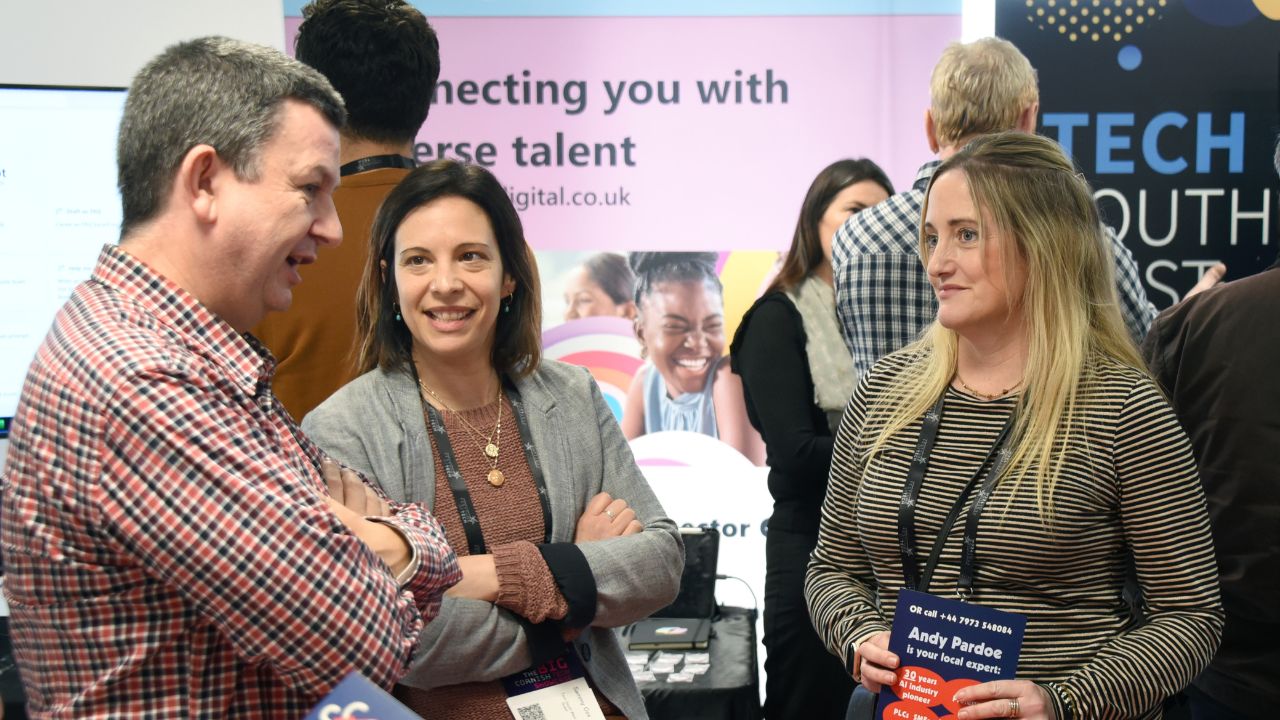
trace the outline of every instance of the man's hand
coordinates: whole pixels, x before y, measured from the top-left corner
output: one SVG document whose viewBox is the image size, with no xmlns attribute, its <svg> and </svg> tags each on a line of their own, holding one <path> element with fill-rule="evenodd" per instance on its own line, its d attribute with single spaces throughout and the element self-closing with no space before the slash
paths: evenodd
<svg viewBox="0 0 1280 720">
<path fill-rule="evenodd" d="M 1183 297 L 1184 300 L 1213 287 L 1221 283 L 1227 269 L 1226 265 L 1222 262 L 1218 262 L 1204 272 L 1198 281 Z"/>
<path fill-rule="evenodd" d="M 352 470 L 341 466 L 329 458 L 325 458 L 322 462 L 321 472 L 326 484 L 330 497 L 348 509 L 363 517 L 388 517 L 392 514 L 388 502 L 379 496 L 377 492 L 360 478 L 359 474 Z"/>
<path fill-rule="evenodd" d="M 327 499 L 330 509 L 353 535 L 365 543 L 389 568 L 393 576 L 398 576 L 408 565 L 412 558 L 412 551 L 407 541 L 399 532 L 387 524 L 366 520 L 367 516 L 387 517 L 391 515 L 389 505 L 370 487 L 364 483 L 354 471 L 340 466 L 331 460 L 325 459 L 322 463 L 321 471 L 330 495 Z"/>
<path fill-rule="evenodd" d="M 612 498 L 608 493 L 602 492 L 591 499 L 577 523 L 574 542 L 581 543 L 635 534 L 643 531 L 644 527 L 625 500 Z"/>
<path fill-rule="evenodd" d="M 495 603 L 500 589 L 493 554 L 458 556 L 458 564 L 463 574 L 462 580 L 445 592 L 446 595 Z"/>
</svg>

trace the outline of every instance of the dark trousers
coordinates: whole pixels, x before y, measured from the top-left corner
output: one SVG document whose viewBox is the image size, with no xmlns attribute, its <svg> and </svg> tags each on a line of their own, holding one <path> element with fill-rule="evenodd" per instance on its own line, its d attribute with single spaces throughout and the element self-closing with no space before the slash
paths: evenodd
<svg viewBox="0 0 1280 720">
<path fill-rule="evenodd" d="M 843 720 L 855 683 L 844 671 L 841 661 L 828 651 L 813 628 L 803 594 L 804 577 L 810 554 L 816 544 L 817 536 L 771 528 L 766 540 L 766 567 L 764 613 L 764 631 L 766 686 L 764 713 L 767 720 Z"/>
</svg>

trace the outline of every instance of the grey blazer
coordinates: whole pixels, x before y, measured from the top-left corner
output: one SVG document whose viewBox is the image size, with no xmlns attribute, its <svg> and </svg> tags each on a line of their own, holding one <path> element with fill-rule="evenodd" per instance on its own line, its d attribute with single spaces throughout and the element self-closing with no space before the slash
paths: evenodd
<svg viewBox="0 0 1280 720">
<path fill-rule="evenodd" d="M 613 628 L 641 619 L 671 602 L 677 593 L 684 559 L 676 525 L 666 515 L 639 470 L 618 425 L 590 374 L 583 368 L 545 359 L 537 371 L 516 384 L 526 405 L 533 443 L 545 474 L 552 513 L 551 542 L 573 543 L 577 520 L 591 497 L 603 491 L 627 501 L 646 528 L 639 534 L 580 545 L 597 583 L 598 603 L 593 626 L 572 644 L 596 687 L 631 720 L 648 718 Z M 306 434 L 334 458 L 366 475 L 396 501 L 417 502 L 433 508 L 435 484 L 433 456 L 418 390 L 410 372 L 373 370 L 346 385 L 305 417 L 301 425 Z M 446 597 L 439 616 L 425 626 L 411 670 L 401 682 L 423 688 L 497 679 L 528 668 L 532 662 L 524 631 L 514 614 L 491 603 Z"/>
</svg>

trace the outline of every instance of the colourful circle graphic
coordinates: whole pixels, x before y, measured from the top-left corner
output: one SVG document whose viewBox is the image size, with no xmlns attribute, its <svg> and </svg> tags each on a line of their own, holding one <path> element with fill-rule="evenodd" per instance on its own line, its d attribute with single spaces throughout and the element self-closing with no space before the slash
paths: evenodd
<svg viewBox="0 0 1280 720">
<path fill-rule="evenodd" d="M 631 322 L 623 318 L 598 316 L 573 320 L 543 332 L 543 349 L 544 357 L 586 367 L 593 376 L 614 416 L 620 421 L 627 392 L 634 375 L 643 362 L 639 354 L 639 347 Z"/>
<path fill-rule="evenodd" d="M 630 446 L 637 463 L 641 468 L 656 467 L 693 467 L 714 468 L 717 473 L 729 477 L 739 476 L 746 477 L 755 471 L 756 466 L 731 445 L 701 433 L 685 431 L 663 431 L 642 435 L 630 441 Z"/>
<path fill-rule="evenodd" d="M 1262 14 L 1271 20 L 1280 20 L 1280 0 L 1254 0 L 1254 4 Z"/>
<path fill-rule="evenodd" d="M 1117 55 L 1117 61 L 1121 68 L 1127 71 L 1132 71 L 1138 68 L 1142 62 L 1142 53 L 1140 49 L 1133 45 L 1125 45 L 1119 51 Z"/>
</svg>

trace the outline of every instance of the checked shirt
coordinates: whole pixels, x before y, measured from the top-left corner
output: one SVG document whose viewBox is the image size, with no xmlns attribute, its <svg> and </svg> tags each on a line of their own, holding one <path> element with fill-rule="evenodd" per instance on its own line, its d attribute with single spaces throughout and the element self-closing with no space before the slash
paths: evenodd
<svg viewBox="0 0 1280 720">
<path fill-rule="evenodd" d="M 239 334 L 175 284 L 114 246 L 101 253 L 92 278 L 78 287 L 60 312 L 31 366 L 14 422 L 5 473 L 0 528 L 14 646 L 34 717 L 155 718 L 298 718 L 353 669 L 388 688 L 406 671 L 423 623 L 438 611 L 442 591 L 460 577 L 455 559 L 435 519 L 418 505 L 397 506 L 391 523 L 409 540 L 419 563 L 402 589 L 382 562 L 327 509 L 319 465 L 323 453 L 300 433 L 269 389 L 274 363 L 255 339 Z"/>
<path fill-rule="evenodd" d="M 831 248 L 838 317 L 843 337 L 852 354 L 855 371 L 860 378 L 876 361 L 914 341 L 936 317 L 937 301 L 918 253 L 920 224 L 925 191 L 940 162 L 932 160 L 921 167 L 911 188 L 850 217 L 837 232 Z M 1134 257 L 1109 227 L 1105 229 L 1115 261 L 1121 312 L 1130 335 L 1140 344 L 1157 313 L 1147 298 Z"/>
</svg>

